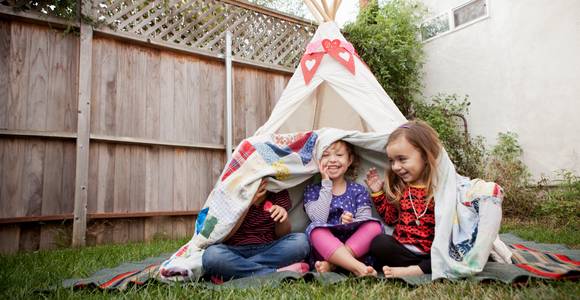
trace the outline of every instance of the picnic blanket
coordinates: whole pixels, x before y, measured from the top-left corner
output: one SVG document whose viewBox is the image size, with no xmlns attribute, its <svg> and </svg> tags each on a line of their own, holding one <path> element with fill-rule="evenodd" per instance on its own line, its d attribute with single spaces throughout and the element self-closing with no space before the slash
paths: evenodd
<svg viewBox="0 0 580 300">
<path fill-rule="evenodd" d="M 580 275 L 580 250 L 570 249 L 565 246 L 557 244 L 546 244 L 527 241 L 509 233 L 500 235 L 502 239 L 512 251 L 513 255 L 512 260 L 514 264 L 507 264 L 495 262 L 488 262 L 483 270 L 470 278 L 471 280 L 482 281 L 490 280 L 505 283 L 524 282 L 532 278 L 549 279 L 578 279 Z M 142 285 L 149 282 L 161 282 L 159 271 L 161 263 L 169 257 L 170 253 L 138 262 L 126 263 L 114 268 L 101 270 L 84 279 L 68 279 L 63 281 L 63 286 L 67 288 L 94 288 L 110 290 L 124 290 L 133 285 Z M 206 281 L 196 282 L 196 284 L 209 288 L 215 289 L 236 287 L 241 288 L 251 287 L 274 286 L 289 280 L 303 279 L 307 281 L 317 281 L 322 283 L 330 284 L 346 280 L 350 277 L 343 274 L 331 273 L 320 274 L 311 272 L 303 275 L 291 272 L 282 272 L 267 275 L 236 279 L 218 286 Z M 390 280 L 401 280 L 411 285 L 427 284 L 432 282 L 431 276 L 425 276 L 396 278 Z M 184 285 L 192 281 L 183 281 Z M 384 280 L 380 276 L 377 280 Z"/>
</svg>

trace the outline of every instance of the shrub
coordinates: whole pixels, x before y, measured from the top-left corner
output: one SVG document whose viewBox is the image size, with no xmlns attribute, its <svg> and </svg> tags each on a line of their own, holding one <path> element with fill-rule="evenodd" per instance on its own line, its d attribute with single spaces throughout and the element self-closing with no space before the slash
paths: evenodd
<svg viewBox="0 0 580 300">
<path fill-rule="evenodd" d="M 472 139 L 467 130 L 467 123 L 464 116 L 468 114 L 468 108 L 470 104 L 467 96 L 460 100 L 457 94 L 448 95 L 444 94 L 439 94 L 431 99 L 429 102 L 416 102 L 414 106 L 414 115 L 430 124 L 438 133 L 443 145 L 460 174 L 473 178 L 477 178 L 482 177 L 482 169 L 485 153 L 484 139 L 479 136 Z"/>
<path fill-rule="evenodd" d="M 357 50 L 362 60 L 366 62 L 378 81 L 390 96 L 403 114 L 408 116 L 412 109 L 412 105 L 421 88 L 422 69 L 424 58 L 423 50 L 421 41 L 417 38 L 421 22 L 426 11 L 417 0 L 392 0 L 380 7 L 376 1 L 371 1 L 359 14 L 355 22 L 345 26 L 344 32 L 348 39 Z"/>
<path fill-rule="evenodd" d="M 536 189 L 529 184 L 531 176 L 526 166 L 521 159 L 523 151 L 517 139 L 517 134 L 510 132 L 498 134 L 498 143 L 493 147 L 488 156 L 484 172 L 484 179 L 498 183 L 504 190 L 504 194 L 503 211 L 505 215 L 528 217 L 533 214 L 538 205 L 538 194 Z"/>
<path fill-rule="evenodd" d="M 555 220 L 558 220 L 560 224 L 568 226 L 569 225 L 578 227 L 580 218 L 580 177 L 568 170 L 560 170 L 557 174 L 557 179 L 555 180 L 556 186 L 551 188 L 546 188 L 545 196 L 541 200 L 536 210 L 537 215 L 548 217 Z"/>
</svg>

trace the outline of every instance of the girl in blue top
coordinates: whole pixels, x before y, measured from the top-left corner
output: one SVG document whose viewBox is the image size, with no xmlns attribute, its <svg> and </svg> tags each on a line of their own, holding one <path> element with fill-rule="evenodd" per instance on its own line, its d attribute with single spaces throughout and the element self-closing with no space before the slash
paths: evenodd
<svg viewBox="0 0 580 300">
<path fill-rule="evenodd" d="M 329 146 L 323 153 L 319 163 L 319 167 L 322 178 L 321 183 L 307 186 L 304 195 L 304 204 L 306 212 L 312 222 L 306 230 L 313 248 L 315 257 L 320 258 L 315 264 L 317 272 L 327 272 L 337 266 L 349 271 L 358 276 L 376 276 L 376 271 L 370 266 L 365 265 L 361 260 L 368 252 L 371 241 L 383 231 L 379 221 L 371 218 L 371 204 L 369 195 L 364 186 L 346 179 L 345 176 L 349 170 L 354 160 L 354 153 L 351 145 L 343 141 L 337 141 Z"/>
</svg>

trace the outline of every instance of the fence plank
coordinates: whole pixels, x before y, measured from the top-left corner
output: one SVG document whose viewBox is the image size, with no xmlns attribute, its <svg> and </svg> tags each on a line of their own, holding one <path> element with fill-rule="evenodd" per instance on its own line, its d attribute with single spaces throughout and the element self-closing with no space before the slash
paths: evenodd
<svg viewBox="0 0 580 300">
<path fill-rule="evenodd" d="M 174 57 L 163 53 L 161 55 L 160 70 L 161 78 L 160 92 L 164 97 L 163 105 L 160 105 L 160 140 L 165 141 L 171 141 L 175 140 L 174 129 L 174 87 Z"/>
<path fill-rule="evenodd" d="M 46 142 L 43 179 L 42 204 L 41 215 L 51 215 L 65 213 L 65 211 L 61 211 L 61 204 L 63 201 L 62 180 L 63 176 L 64 142 L 60 141 L 53 142 Z M 53 248 L 54 232 L 55 228 L 49 228 L 49 226 L 41 226 L 40 241 L 40 249 L 48 249 Z"/>
<path fill-rule="evenodd" d="M 87 208 L 88 171 L 90 123 L 90 98 L 92 58 L 92 29 L 89 25 L 81 24 L 80 43 L 78 94 L 78 130 L 75 181 L 75 192 L 74 213 L 75 217 L 73 221 L 73 237 L 72 242 L 73 246 L 84 246 L 86 241 L 86 232 L 87 222 L 86 218 Z"/>
<path fill-rule="evenodd" d="M 129 211 L 133 212 L 136 211 L 145 211 L 145 164 L 142 164 L 146 157 L 146 150 L 144 147 L 136 146 L 131 146 L 131 150 L 130 152 L 131 156 L 130 189 L 130 206 Z M 142 241 L 144 238 L 144 220 L 131 220 L 129 227 L 129 241 Z"/>
<path fill-rule="evenodd" d="M 113 211 L 118 212 L 127 212 L 130 208 L 130 175 L 131 171 L 130 154 L 130 146 L 122 145 L 117 145 L 114 152 L 115 160 L 114 185 L 114 207 Z M 128 230 L 128 224 L 125 222 L 114 222 L 114 226 L 113 241 L 117 243 L 127 242 L 129 233 Z"/>
<path fill-rule="evenodd" d="M 145 180 L 145 211 L 155 211 L 159 209 L 159 154 L 160 152 L 159 147 L 148 147 L 146 151 L 145 168 L 146 177 Z M 152 218 L 145 220 L 144 229 L 144 240 L 149 241 L 154 237 L 158 230 L 158 218 Z"/>
<path fill-rule="evenodd" d="M 8 128 L 8 106 L 11 96 L 10 82 L 11 66 L 11 50 L 10 52 L 11 44 L 11 23 L 1 20 L 0 21 L 0 70 L 4 70 L 0 74 L 0 128 Z"/>
<path fill-rule="evenodd" d="M 224 65 L 213 62 L 211 63 L 206 63 L 205 67 L 208 73 L 207 82 L 208 88 L 205 92 L 202 104 L 205 108 L 200 116 L 204 128 L 209 128 L 212 130 L 206 130 L 202 131 L 203 141 L 214 143 L 225 144 L 225 116 L 226 88 L 225 77 L 226 79 Z M 208 126 L 208 124 L 212 124 L 212 126 Z"/>
<path fill-rule="evenodd" d="M 16 129 L 27 129 L 25 125 L 26 117 L 26 107 L 28 99 L 29 64 L 30 62 L 28 48 L 29 35 L 24 24 L 12 23 L 11 30 L 11 61 L 10 74 L 11 96 L 8 100 L 7 115 L 8 113 L 8 124 L 7 128 Z"/>
<path fill-rule="evenodd" d="M 26 183 L 23 187 L 21 202 L 20 206 L 23 210 L 23 215 L 37 215 L 41 213 L 42 203 L 43 179 L 43 171 L 45 148 L 46 146 L 44 141 L 32 140 L 26 142 L 24 154 L 24 163 L 21 181 Z"/>
<path fill-rule="evenodd" d="M 160 87 L 160 68 L 161 58 L 160 51 L 155 50 L 151 50 L 152 53 L 148 57 L 146 64 L 147 83 L 145 87 L 146 91 L 146 113 L 145 117 L 146 121 L 145 128 L 146 126 L 146 132 L 145 136 L 150 139 L 154 139 L 158 140 L 160 136 L 160 104 L 162 99 L 166 99 L 164 93 L 162 98 Z"/>
<path fill-rule="evenodd" d="M 191 108 L 187 106 L 187 91 L 189 87 L 186 81 L 187 69 L 187 65 L 189 61 L 181 57 L 180 57 L 174 62 L 173 69 L 174 78 L 173 76 L 173 100 L 174 106 L 173 121 L 174 139 L 178 141 L 184 141 L 191 140 L 187 138 L 188 132 L 190 128 L 186 122 L 186 116 L 189 112 Z"/>
<path fill-rule="evenodd" d="M 18 139 L 2 139 L 0 142 L 4 144 L 4 164 L 3 179 L 1 183 L 3 186 L 0 204 L 0 216 L 5 217 L 13 217 L 25 215 L 23 207 L 22 195 L 23 185 L 21 181 L 23 177 L 25 141 Z"/>
<path fill-rule="evenodd" d="M 49 75 L 49 35 L 46 30 L 40 27 L 34 26 L 29 29 L 29 38 L 27 46 L 30 62 L 29 76 L 27 89 L 28 93 L 26 119 L 26 128 L 34 130 L 44 130 L 46 126 L 46 115 L 48 102 L 47 98 Z"/>
<path fill-rule="evenodd" d="M 173 195 L 173 210 L 179 211 L 182 210 L 187 210 L 187 199 L 190 197 L 187 193 L 187 185 L 192 183 L 187 182 L 187 172 L 192 171 L 187 169 L 187 152 L 183 149 L 174 149 L 174 177 L 173 188 L 174 186 Z M 185 236 L 186 232 L 185 224 L 178 218 L 174 221 L 173 230 L 173 237 L 177 238 Z"/>
</svg>

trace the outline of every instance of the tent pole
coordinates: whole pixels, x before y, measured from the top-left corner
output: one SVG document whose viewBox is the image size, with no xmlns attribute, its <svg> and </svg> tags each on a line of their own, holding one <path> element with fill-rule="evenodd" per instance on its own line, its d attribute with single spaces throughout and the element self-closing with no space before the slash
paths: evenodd
<svg viewBox="0 0 580 300">
<path fill-rule="evenodd" d="M 233 150 L 232 148 L 233 140 L 233 134 L 232 130 L 233 116 L 232 107 L 233 109 L 232 100 L 232 39 L 232 35 L 230 31 L 226 31 L 226 49 L 225 53 L 226 81 L 226 155 L 228 162 L 231 158 Z"/>
</svg>

